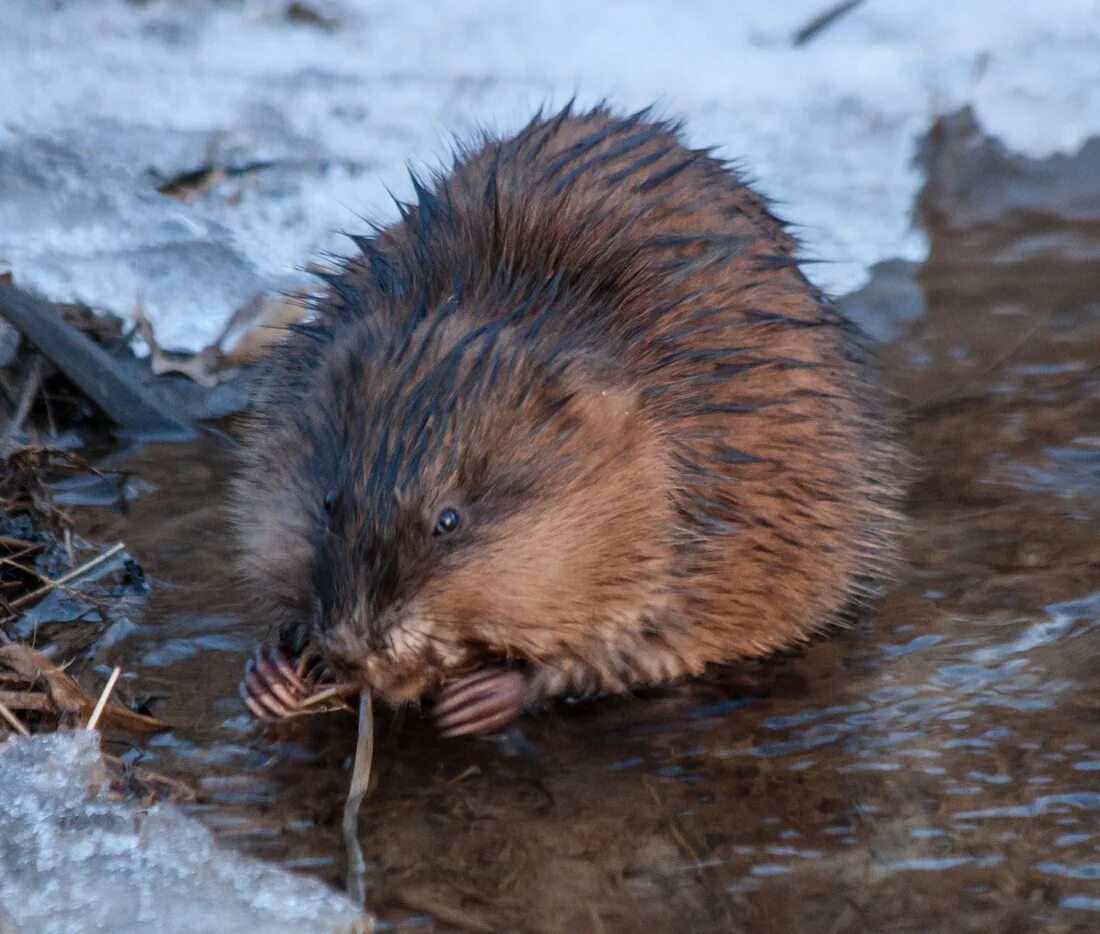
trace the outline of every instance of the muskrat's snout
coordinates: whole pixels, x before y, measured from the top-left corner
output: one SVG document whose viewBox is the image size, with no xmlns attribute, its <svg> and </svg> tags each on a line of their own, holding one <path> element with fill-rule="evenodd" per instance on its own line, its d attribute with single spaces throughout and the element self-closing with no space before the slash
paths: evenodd
<svg viewBox="0 0 1100 934">
<path fill-rule="evenodd" d="M 413 648 L 417 642 L 401 638 L 407 631 L 408 619 L 398 620 L 387 614 L 384 621 L 393 627 L 389 631 L 382 625 L 372 627 L 367 637 L 347 627 L 336 627 L 323 643 L 325 655 L 338 680 L 361 684 L 392 704 L 425 700 L 432 701 L 432 716 L 442 735 L 450 737 L 491 733 L 503 728 L 520 716 L 527 698 L 528 679 L 524 669 L 482 657 L 479 665 L 474 658 L 457 655 L 444 659 L 438 652 L 399 654 L 400 647 Z"/>
<path fill-rule="evenodd" d="M 419 700 L 439 687 L 443 680 L 438 661 L 427 652 L 422 640 L 410 637 L 407 618 L 398 619 L 394 612 L 388 612 L 366 625 L 341 622 L 325 629 L 318 642 L 328 664 L 339 680 L 362 685 L 390 703 L 397 704 Z"/>
<path fill-rule="evenodd" d="M 370 644 L 362 640 L 350 637 L 345 629 L 337 629 L 332 636 L 324 637 L 319 640 L 323 655 L 330 669 L 339 676 L 341 680 L 358 682 L 365 680 L 365 672 L 372 663 L 372 659 L 380 649 L 380 643 Z"/>
</svg>

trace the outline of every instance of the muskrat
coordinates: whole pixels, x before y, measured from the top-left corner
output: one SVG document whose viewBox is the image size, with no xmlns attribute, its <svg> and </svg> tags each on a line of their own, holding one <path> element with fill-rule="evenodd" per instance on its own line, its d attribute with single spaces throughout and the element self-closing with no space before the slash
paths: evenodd
<svg viewBox="0 0 1100 934">
<path fill-rule="evenodd" d="M 302 687 L 287 661 L 313 645 L 333 670 L 393 705 L 433 698 L 439 726 L 449 735 L 497 730 L 530 705 L 554 696 L 617 692 L 700 674 L 708 667 L 793 646 L 838 620 L 876 586 L 896 528 L 895 448 L 857 331 L 800 272 L 794 237 L 728 165 L 679 141 L 680 127 L 642 112 L 623 118 L 601 108 L 576 115 L 569 106 L 551 118 L 540 115 L 512 138 L 460 146 L 450 172 L 412 178 L 417 203 L 400 205 L 400 220 L 353 239 L 358 253 L 324 276 L 327 293 L 275 351 L 258 399 L 235 496 L 243 571 L 280 629 L 281 653 L 259 653 L 250 665 L 246 694 L 256 712 L 289 712 Z"/>
</svg>

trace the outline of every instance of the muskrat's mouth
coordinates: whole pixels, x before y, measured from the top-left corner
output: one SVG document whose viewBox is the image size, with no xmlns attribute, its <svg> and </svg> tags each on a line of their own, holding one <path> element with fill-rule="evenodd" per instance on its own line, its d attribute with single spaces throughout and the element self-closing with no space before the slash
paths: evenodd
<svg viewBox="0 0 1100 934">
<path fill-rule="evenodd" d="M 410 653 L 399 655 L 377 652 L 353 661 L 351 666 L 336 664 L 333 668 L 341 671 L 340 680 L 355 681 L 370 690 L 380 699 L 393 706 L 433 699 L 448 691 L 451 685 L 468 683 L 483 671 L 519 670 L 523 663 L 509 661 L 479 645 L 469 645 L 445 660 L 431 654 Z"/>
<path fill-rule="evenodd" d="M 358 673 L 362 684 L 378 697 L 393 706 L 416 702 L 433 693 L 440 688 L 444 680 L 442 676 L 431 671 L 420 670 L 410 667 L 393 667 L 381 664 L 376 666 L 370 666 Z"/>
</svg>

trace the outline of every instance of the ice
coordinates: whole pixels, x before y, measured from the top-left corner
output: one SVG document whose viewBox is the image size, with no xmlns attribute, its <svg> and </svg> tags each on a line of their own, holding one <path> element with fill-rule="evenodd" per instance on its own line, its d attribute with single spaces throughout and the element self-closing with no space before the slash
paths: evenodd
<svg viewBox="0 0 1100 934">
<path fill-rule="evenodd" d="M 790 36 L 830 0 L 683 0 L 599 4 L 586 0 L 480 0 L 443 4 L 420 0 L 309 0 L 333 28 L 289 18 L 287 0 L 157 2 L 5 0 L 0 40 L 0 271 L 8 266 L 20 284 L 56 300 L 81 300 L 129 319 L 140 300 L 167 347 L 196 350 L 218 336 L 231 312 L 261 290 L 299 285 L 298 269 L 322 250 L 348 251 L 337 231 L 365 227 L 358 215 L 392 218 L 385 187 L 408 196 L 405 160 L 432 164 L 446 154 L 449 132 L 467 133 L 477 122 L 503 131 L 521 124 L 540 103 L 561 103 L 577 90 L 581 104 L 607 96 L 623 109 L 660 101 L 662 112 L 686 117 L 689 140 L 736 158 L 797 226 L 808 256 L 828 260 L 808 270 L 819 283 L 838 294 L 859 288 L 877 261 L 923 259 L 927 244 L 910 217 L 921 174 L 913 162 L 916 141 L 935 117 L 970 103 L 984 129 L 1033 158 L 1073 151 L 1100 126 L 1100 0 L 1005 4 L 999 0 L 927 4 L 901 0 L 868 0 L 803 47 L 793 48 Z M 164 180 L 210 165 L 225 169 L 229 177 L 187 203 L 156 193 Z"/>
<path fill-rule="evenodd" d="M 107 797 L 97 734 L 82 731 L 10 739 L 0 749 L 0 931 L 33 934 L 156 932 L 160 934 L 214 934 L 247 930 L 293 934 L 304 931 L 352 931 L 360 916 L 347 900 L 320 883 L 221 849 L 203 826 L 168 804 L 142 808 Z"/>
</svg>

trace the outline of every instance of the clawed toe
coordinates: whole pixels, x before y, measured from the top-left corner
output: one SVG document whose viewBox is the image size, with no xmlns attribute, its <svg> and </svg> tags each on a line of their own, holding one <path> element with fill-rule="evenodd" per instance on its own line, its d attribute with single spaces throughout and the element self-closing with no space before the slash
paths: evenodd
<svg viewBox="0 0 1100 934">
<path fill-rule="evenodd" d="M 445 687 L 436 701 L 434 716 L 441 735 L 448 737 L 467 735 L 482 735 L 499 731 L 518 717 L 522 712 L 526 690 L 526 679 L 522 673 L 511 669 L 487 668 Z"/>
<path fill-rule="evenodd" d="M 239 684 L 239 694 L 248 708 L 257 718 L 270 721 L 284 719 L 300 711 L 302 702 L 310 693 L 297 672 L 291 659 L 281 648 L 263 645 L 257 647 L 246 663 L 243 680 Z"/>
</svg>

